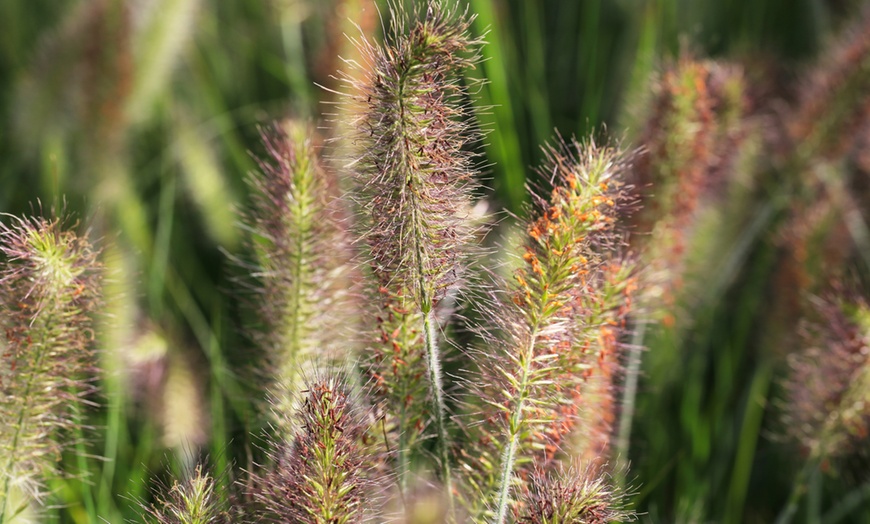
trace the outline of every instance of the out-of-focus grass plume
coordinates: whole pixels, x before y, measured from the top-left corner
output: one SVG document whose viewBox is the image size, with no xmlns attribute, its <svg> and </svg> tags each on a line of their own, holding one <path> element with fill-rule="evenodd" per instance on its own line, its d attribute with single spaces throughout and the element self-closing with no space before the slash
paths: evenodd
<svg viewBox="0 0 870 524">
<path fill-rule="evenodd" d="M 870 375 L 868 338 L 868 306 L 862 301 L 855 303 L 842 296 L 832 301 L 816 300 L 814 314 L 805 321 L 801 330 L 803 345 L 801 350 L 792 354 L 790 360 L 791 373 L 786 383 L 786 405 L 783 424 L 786 431 L 800 446 L 803 452 L 814 460 L 841 460 L 857 454 L 866 455 L 865 449 L 870 428 Z"/>
<path fill-rule="evenodd" d="M 360 287 L 353 281 L 352 252 L 349 233 L 349 213 L 340 197 L 339 179 L 322 164 L 310 127 L 286 120 L 262 133 L 267 156 L 260 161 L 260 173 L 251 178 L 255 198 L 246 223 L 252 234 L 251 243 L 257 261 L 251 272 L 259 281 L 252 300 L 259 312 L 262 325 L 253 336 L 265 351 L 277 404 L 273 406 L 279 422 L 289 420 L 296 407 L 283 402 L 297 396 L 301 390 L 303 374 L 315 365 L 336 366 L 354 357 L 353 333 L 355 289 Z"/>
</svg>

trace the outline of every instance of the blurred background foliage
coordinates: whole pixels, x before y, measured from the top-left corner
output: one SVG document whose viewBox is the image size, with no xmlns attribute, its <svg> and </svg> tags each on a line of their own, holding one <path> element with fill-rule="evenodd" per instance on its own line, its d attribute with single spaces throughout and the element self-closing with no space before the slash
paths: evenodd
<svg viewBox="0 0 870 524">
<path fill-rule="evenodd" d="M 316 119 L 333 111 L 335 72 L 355 52 L 344 35 L 380 34 L 381 0 L 0 0 L 0 212 L 23 215 L 39 208 L 66 208 L 90 227 L 103 246 L 109 278 L 104 291 L 110 315 L 103 330 L 106 408 L 87 414 L 96 430 L 87 447 L 94 459 L 70 461 L 67 471 L 87 472 L 87 483 L 57 481 L 58 516 L 64 523 L 136 520 L 137 506 L 169 468 L 188 469 L 204 453 L 222 470 L 231 462 L 245 468 L 258 451 L 247 434 L 261 430 L 248 402 L 256 389 L 250 370 L 257 355 L 245 333 L 244 271 L 235 259 L 248 260 L 236 218 L 248 201 L 246 178 L 261 151 L 257 126 L 288 116 Z M 783 368 L 784 338 L 773 332 L 795 330 L 792 316 L 776 324 L 765 315 L 778 266 L 775 236 L 789 209 L 782 181 L 773 172 L 757 181 L 751 201 L 730 208 L 726 227 L 708 231 L 728 265 L 695 267 L 699 281 L 713 282 L 692 308 L 678 308 L 637 328 L 636 343 L 645 345 L 634 417 L 621 442 L 642 520 L 653 522 L 772 522 L 794 490 L 809 493 L 797 520 L 809 522 L 867 522 L 870 517 L 866 469 L 839 474 L 822 467 L 805 474 L 802 458 L 782 441 L 776 406 L 783 399 L 773 369 Z M 643 130 L 643 105 L 649 101 L 655 75 L 685 53 L 742 63 L 759 99 L 793 99 L 804 71 L 862 7 L 856 0 L 697 1 L 693 0 L 468 0 L 478 33 L 486 33 L 485 62 L 472 74 L 489 81 L 479 88 L 480 125 L 487 133 L 482 147 L 492 207 L 523 213 L 526 180 L 543 155 L 539 147 L 555 135 L 606 134 L 629 141 Z"/>
</svg>

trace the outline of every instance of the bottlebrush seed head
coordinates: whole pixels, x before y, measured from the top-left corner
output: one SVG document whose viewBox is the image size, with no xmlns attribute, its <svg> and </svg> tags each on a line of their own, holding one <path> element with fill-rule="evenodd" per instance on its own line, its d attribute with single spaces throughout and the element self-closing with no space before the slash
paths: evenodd
<svg viewBox="0 0 870 524">
<path fill-rule="evenodd" d="M 360 203 L 371 221 L 366 236 L 371 252 L 375 272 L 385 288 L 411 294 L 425 314 L 456 282 L 474 233 L 468 215 L 471 209 L 471 195 L 477 184 L 470 154 L 465 146 L 476 137 L 466 122 L 469 112 L 463 100 L 466 93 L 460 82 L 461 72 L 476 63 L 481 42 L 468 34 L 472 18 L 452 11 L 438 1 L 431 1 L 419 21 L 395 6 L 384 46 L 362 40 L 357 43 L 366 63 L 356 78 L 351 70 L 344 75 L 352 90 L 351 102 L 360 114 L 354 139 L 359 155 L 353 164 L 361 191 Z"/>
<path fill-rule="evenodd" d="M 677 63 L 665 69 L 654 84 L 647 117 L 637 142 L 646 151 L 635 161 L 632 176 L 634 185 L 643 209 L 635 216 L 634 227 L 645 234 L 633 236 L 636 244 L 644 243 L 642 249 L 649 264 L 646 272 L 645 295 L 660 306 L 655 308 L 668 325 L 676 319 L 670 310 L 679 297 L 692 297 L 692 291 L 684 288 L 690 251 L 706 240 L 697 236 L 702 219 L 720 210 L 716 205 L 734 184 L 753 122 L 748 118 L 749 106 L 743 73 L 739 67 L 707 61 L 699 61 L 683 55 Z"/>
<path fill-rule="evenodd" d="M 265 474 L 255 475 L 252 497 L 262 516 L 259 522 L 329 524 L 340 524 L 362 522 L 366 514 L 376 509 L 371 498 L 373 480 L 369 472 L 378 459 L 373 450 L 366 415 L 356 403 L 346 384 L 336 377 L 315 378 L 309 383 L 295 418 L 297 430 L 292 441 L 278 442 L 270 453 L 271 467 Z"/>
<path fill-rule="evenodd" d="M 603 524 L 634 521 L 636 516 L 624 508 L 625 493 L 610 484 L 610 478 L 592 466 L 581 469 L 566 468 L 555 473 L 538 470 L 533 473 L 527 494 L 523 497 L 522 504 L 516 522 L 526 524 Z"/>
<path fill-rule="evenodd" d="M 788 432 L 799 442 L 811 457 L 818 459 L 842 458 L 863 450 L 870 432 L 870 337 L 870 309 L 864 301 L 817 301 L 815 310 L 816 318 L 814 322 L 805 322 L 801 334 L 806 348 L 790 357 L 791 375 L 785 385 L 786 399 L 784 422 Z"/>
<path fill-rule="evenodd" d="M 98 266 L 95 252 L 87 240 L 65 229 L 61 221 L 38 218 L 13 219 L 11 224 L 0 225 L 0 252 L 4 257 L 0 271 L 0 319 L 6 334 L 0 358 L 0 504 L 0 516 L 13 509 L 7 506 L 10 491 L 13 487 L 35 497 L 40 494 L 41 474 L 54 468 L 63 450 L 76 440 L 67 436 L 59 439 L 58 432 L 72 429 L 78 421 L 73 413 L 75 405 L 85 402 L 85 397 L 93 391 L 94 369 L 90 315 L 98 303 Z"/>
<path fill-rule="evenodd" d="M 261 133 L 267 154 L 259 163 L 262 172 L 251 179 L 254 192 L 254 205 L 247 222 L 253 234 L 252 244 L 257 257 L 261 294 L 257 303 L 264 326 L 256 337 L 266 351 L 278 398 L 294 398 L 302 386 L 301 373 L 313 358 L 325 363 L 342 360 L 349 352 L 346 334 L 348 319 L 353 317 L 350 299 L 354 285 L 350 280 L 351 254 L 345 213 L 339 198 L 338 180 L 320 163 L 308 127 L 290 122 L 286 122 Z M 294 408 L 288 405 L 283 408 L 275 407 L 284 415 L 290 415 Z"/>
<path fill-rule="evenodd" d="M 797 153 L 801 160 L 812 159 L 818 155 L 834 159 L 847 152 L 854 142 L 862 125 L 867 124 L 867 101 L 870 94 L 870 10 L 864 9 L 863 13 L 845 33 L 845 37 L 829 49 L 818 66 L 810 72 L 803 88 L 799 94 L 799 105 L 788 123 L 790 137 L 799 149 Z"/>
<path fill-rule="evenodd" d="M 621 178 L 626 168 L 624 158 L 616 149 L 574 142 L 547 148 L 547 163 L 542 171 L 554 186 L 548 199 L 537 197 L 521 267 L 517 269 L 508 293 L 509 301 L 496 296 L 488 316 L 497 330 L 486 344 L 494 350 L 480 352 L 481 384 L 491 384 L 480 391 L 486 422 L 477 428 L 480 447 L 468 454 L 470 482 L 476 491 L 492 492 L 497 481 L 504 490 L 505 482 L 522 484 L 532 466 L 552 461 L 561 450 L 562 440 L 575 431 L 585 380 L 604 363 L 610 366 L 634 287 L 631 265 L 620 256 L 624 239 L 617 229 L 617 218 L 631 202 Z M 596 413 L 597 418 L 613 417 L 607 413 Z M 606 404 L 587 403 L 603 409 Z M 502 501 L 495 503 L 502 512 Z M 580 433 L 591 428 L 577 428 Z"/>
<path fill-rule="evenodd" d="M 228 524 L 232 521 L 223 506 L 222 498 L 216 490 L 216 481 L 201 465 L 197 465 L 193 473 L 187 479 L 180 481 L 175 481 L 166 494 L 158 495 L 156 503 L 146 507 L 146 512 L 154 522 L 161 524 Z"/>
</svg>

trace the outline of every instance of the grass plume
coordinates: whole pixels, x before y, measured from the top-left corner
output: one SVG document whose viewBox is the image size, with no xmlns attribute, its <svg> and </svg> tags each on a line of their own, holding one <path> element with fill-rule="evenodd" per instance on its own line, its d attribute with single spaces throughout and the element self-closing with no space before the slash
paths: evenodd
<svg viewBox="0 0 870 524">
<path fill-rule="evenodd" d="M 487 421 L 477 439 L 483 446 L 468 453 L 469 469 L 478 471 L 469 477 L 470 493 L 483 494 L 489 510 L 479 508 L 480 500 L 469 501 L 479 521 L 491 511 L 491 522 L 504 523 L 516 502 L 516 490 L 524 492 L 528 469 L 550 462 L 560 450 L 563 437 L 575 431 L 577 398 L 582 396 L 584 382 L 596 367 L 609 360 L 618 333 L 609 333 L 612 326 L 607 317 L 613 308 L 618 309 L 633 286 L 627 272 L 619 271 L 620 280 L 605 277 L 612 268 L 619 265 L 622 238 L 615 229 L 618 213 L 628 199 L 620 177 L 626 167 L 617 149 L 573 142 L 547 149 L 548 161 L 542 171 L 555 185 L 548 200 L 538 197 L 521 266 L 516 271 L 506 299 L 497 299 L 489 315 L 500 332 L 483 352 L 480 368 L 485 370 L 480 395 L 486 402 Z M 600 412 L 594 416 L 604 419 L 609 414 Z"/>
<path fill-rule="evenodd" d="M 149 521 L 161 524 L 228 524 L 232 522 L 223 506 L 221 495 L 217 492 L 215 479 L 208 473 L 202 465 L 198 465 L 187 479 L 175 482 L 165 495 L 158 495 L 157 502 L 146 508 Z"/>
<path fill-rule="evenodd" d="M 803 350 L 790 356 L 791 375 L 785 384 L 786 402 L 784 421 L 787 431 L 800 445 L 811 460 L 831 459 L 848 456 L 865 446 L 870 427 L 870 345 L 867 340 L 870 327 L 870 310 L 865 302 L 839 299 L 835 301 L 815 300 L 815 320 L 804 322 L 802 332 Z"/>
<path fill-rule="evenodd" d="M 36 499 L 43 493 L 43 475 L 54 470 L 63 450 L 76 441 L 70 433 L 78 423 L 74 413 L 75 406 L 87 402 L 87 396 L 93 391 L 94 361 L 90 315 L 98 303 L 96 254 L 87 239 L 65 228 L 61 220 L 37 218 L 20 219 L 12 218 L 10 224 L 0 225 L 0 250 L 4 258 L 0 272 L 0 317 L 5 333 L 0 371 L 0 484 L 0 520 L 5 522 L 24 509 L 10 506 L 10 496 L 14 489 Z"/>
<path fill-rule="evenodd" d="M 278 443 L 270 453 L 272 465 L 266 473 L 255 476 L 252 496 L 257 514 L 255 522 L 314 524 L 343 524 L 361 522 L 366 512 L 376 512 L 368 472 L 373 462 L 365 443 L 369 440 L 367 420 L 364 412 L 356 403 L 346 384 L 336 377 L 324 377 L 311 380 L 294 419 L 298 424 L 294 439 Z"/>
<path fill-rule="evenodd" d="M 398 344 L 398 351 L 413 358 L 398 361 L 388 358 L 373 372 L 383 379 L 401 375 L 403 381 L 422 372 L 427 378 L 430 401 L 428 416 L 434 421 L 440 478 L 450 499 L 452 494 L 446 406 L 437 328 L 434 312 L 440 300 L 454 287 L 463 271 L 474 233 L 467 220 L 476 183 L 471 156 L 465 146 L 475 137 L 468 128 L 461 74 L 477 62 L 480 42 L 469 35 L 472 18 L 432 0 L 416 20 L 394 4 L 386 43 L 382 46 L 363 39 L 356 42 L 366 65 L 345 75 L 352 88 L 352 103 L 360 108 L 360 119 L 354 123 L 358 157 L 353 164 L 360 189 L 360 202 L 369 220 L 365 236 L 370 250 L 373 271 L 382 291 L 383 308 L 396 325 L 380 326 L 385 344 Z M 400 482 L 405 483 L 410 461 L 406 453 L 414 435 L 421 432 L 420 420 L 405 414 L 405 397 L 387 396 L 390 411 L 397 416 Z M 388 387 L 406 396 L 405 386 L 396 384 Z M 405 368 L 399 372 L 389 369 L 395 364 Z"/>
<path fill-rule="evenodd" d="M 635 520 L 633 513 L 625 509 L 625 493 L 609 484 L 609 476 L 594 468 L 588 466 L 584 468 L 560 468 L 555 472 L 535 471 L 529 483 L 530 489 L 528 494 L 524 499 L 522 508 L 516 522 L 526 524 L 606 524 L 616 522 L 626 522 Z"/>
<path fill-rule="evenodd" d="M 262 296 L 257 298 L 264 327 L 256 337 L 266 352 L 277 399 L 295 398 L 302 387 L 302 372 L 315 359 L 324 363 L 340 361 L 350 354 L 347 337 L 342 337 L 351 314 L 348 307 L 350 290 L 353 286 L 349 279 L 349 245 L 344 214 L 338 196 L 337 180 L 323 167 L 307 127 L 293 122 L 285 122 L 261 133 L 267 154 L 260 162 L 261 173 L 250 180 L 255 192 L 254 203 L 248 222 L 253 234 L 253 247 L 257 257 Z M 290 419 L 295 407 L 277 405 L 272 407 L 278 421 Z"/>
</svg>

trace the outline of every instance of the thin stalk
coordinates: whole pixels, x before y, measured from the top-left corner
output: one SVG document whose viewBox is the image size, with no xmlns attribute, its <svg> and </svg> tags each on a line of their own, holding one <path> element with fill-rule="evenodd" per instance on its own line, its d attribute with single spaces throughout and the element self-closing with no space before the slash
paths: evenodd
<svg viewBox="0 0 870 524">
<path fill-rule="evenodd" d="M 525 401 L 531 381 L 531 366 L 534 360 L 534 350 L 540 329 L 540 324 L 538 320 L 544 313 L 543 305 L 547 302 L 547 293 L 546 290 L 540 302 L 541 306 L 531 330 L 529 342 L 526 348 L 522 362 L 521 380 L 515 407 L 510 419 L 508 429 L 508 445 L 503 455 L 496 515 L 494 522 L 498 524 L 504 524 L 510 504 L 510 490 L 513 478 L 513 471 L 516 460 L 516 452 L 518 445 L 518 439 L 523 423 L 523 412 L 525 405 Z"/>
<path fill-rule="evenodd" d="M 397 454 L 397 474 L 401 497 L 404 498 L 408 488 L 408 474 L 410 471 L 410 457 L 408 451 L 408 434 L 404 431 L 400 430 L 398 435 Z M 405 428 L 409 415 L 404 402 L 399 404 L 398 423 L 398 428 Z M 407 323 L 402 321 L 402 335 L 404 340 L 408 340 Z M 401 309 L 406 310 L 404 302 Z M 384 442 L 388 442 L 386 438 Z"/>
<path fill-rule="evenodd" d="M 797 513 L 798 507 L 803 496 L 807 492 L 808 481 L 814 470 L 818 467 L 819 461 L 816 457 L 811 457 L 805 464 L 799 473 L 794 483 L 786 504 L 777 517 L 775 524 L 789 524 Z"/>
<path fill-rule="evenodd" d="M 436 432 L 438 436 L 438 450 L 442 480 L 447 497 L 448 515 L 451 522 L 454 518 L 455 505 L 453 495 L 451 470 L 449 462 L 449 451 L 447 443 L 448 437 L 445 418 L 445 402 L 441 377 L 440 356 L 433 324 L 431 320 L 432 314 L 431 309 L 424 313 L 424 336 L 427 359 L 428 378 L 433 392 L 433 406 L 435 413 Z"/>
<path fill-rule="evenodd" d="M 634 413 L 641 362 L 641 354 L 645 332 L 645 323 L 639 321 L 635 328 L 629 353 L 628 368 L 627 366 L 622 407 L 622 415 L 620 419 L 616 447 L 618 458 L 622 463 L 627 463 L 629 455 L 630 441 L 630 436 Z M 620 485 L 624 483 L 624 474 L 619 474 Z M 621 473 L 626 471 L 626 467 L 621 467 L 617 469 Z"/>
<path fill-rule="evenodd" d="M 76 419 L 75 431 L 76 437 L 76 454 L 77 466 L 82 474 L 89 470 L 86 457 L 87 457 L 84 441 L 83 429 L 83 425 L 82 421 L 85 415 L 82 412 L 81 407 L 77 403 L 73 408 L 74 412 L 73 415 Z M 95 504 L 92 484 L 88 482 L 80 482 L 83 495 L 85 510 L 90 522 L 95 522 L 99 521 L 98 514 Z"/>
<path fill-rule="evenodd" d="M 521 385 L 518 394 L 518 399 L 515 410 L 511 417 L 509 428 L 509 442 L 503 456 L 496 516 L 494 523 L 501 524 L 505 522 L 510 500 L 509 494 L 513 476 L 513 469 L 515 462 L 518 443 L 519 428 L 523 421 L 521 413 L 524 408 L 525 400 L 529 383 L 529 364 L 532 358 L 526 358 L 527 364 L 523 367 Z"/>
</svg>

